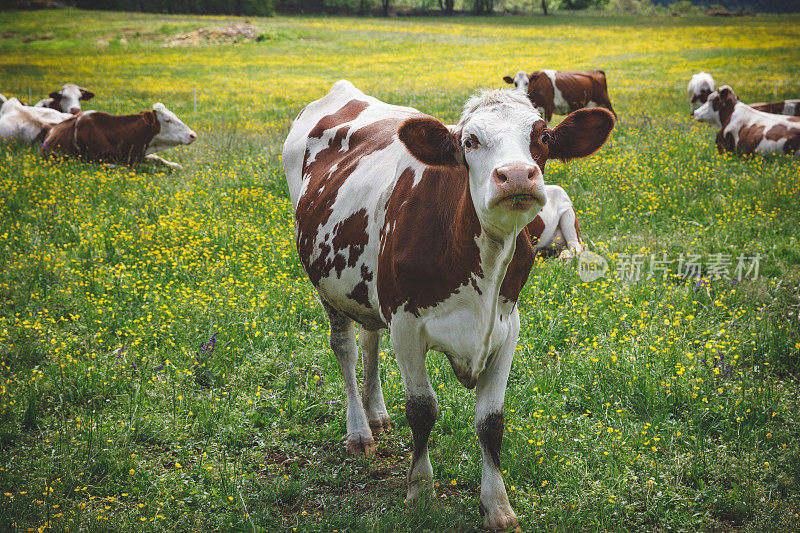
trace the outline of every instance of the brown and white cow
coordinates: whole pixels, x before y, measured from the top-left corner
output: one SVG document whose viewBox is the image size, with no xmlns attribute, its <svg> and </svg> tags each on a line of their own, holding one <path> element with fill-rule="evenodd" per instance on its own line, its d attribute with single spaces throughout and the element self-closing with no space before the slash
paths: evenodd
<svg viewBox="0 0 800 533">
<path fill-rule="evenodd" d="M 58 91 L 54 91 L 50 93 L 48 98 L 41 100 L 35 104 L 35 107 L 46 107 L 67 113 L 76 114 L 81 111 L 81 101 L 87 101 L 95 97 L 94 93 L 74 84 L 66 84 Z"/>
<path fill-rule="evenodd" d="M 743 154 L 761 153 L 766 154 L 797 152 L 800 147 L 800 119 L 758 111 L 740 101 L 729 85 L 724 85 L 710 95 L 704 105 L 694 111 L 694 119 L 720 128 L 715 141 L 719 152 L 728 151 Z"/>
<path fill-rule="evenodd" d="M 514 84 L 517 90 L 527 95 L 533 104 L 543 115 L 546 121 L 550 122 L 553 112 L 565 115 L 573 111 L 584 108 L 601 107 L 608 109 L 616 116 L 608 97 L 606 77 L 602 70 L 584 71 L 558 71 L 550 69 L 534 71 L 529 74 L 524 71 L 518 71 L 514 78 L 507 76 L 503 78 L 506 83 Z"/>
<path fill-rule="evenodd" d="M 687 93 L 690 103 L 692 111 L 696 109 L 706 102 L 708 97 L 715 89 L 715 83 L 712 76 L 704 70 L 693 75 L 687 85 Z"/>
<path fill-rule="evenodd" d="M 73 117 L 73 115 L 48 108 L 37 108 L 24 105 L 17 98 L 12 98 L 5 101 L 0 108 L 0 140 L 7 140 L 14 139 L 30 143 L 36 141 L 42 141 L 49 130 L 54 126 Z"/>
<path fill-rule="evenodd" d="M 283 161 L 295 218 L 295 236 L 300 259 L 324 306 L 331 323 L 330 343 L 344 378 L 347 397 L 347 448 L 351 453 L 374 452 L 374 435 L 391 428 L 378 373 L 378 353 L 382 329 L 387 327 L 405 387 L 405 413 L 413 435 L 412 459 L 407 478 L 407 501 L 414 502 L 422 490 L 432 490 L 434 483 L 427 442 L 438 413 L 437 399 L 426 372 L 426 353 L 432 349 L 446 354 L 461 385 L 476 389 L 475 425 L 482 450 L 481 504 L 487 529 L 504 529 L 518 525 L 509 503 L 499 464 L 504 421 L 504 394 L 520 325 L 516 301 L 532 267 L 535 253 L 525 228 L 548 201 L 542 174 L 547 158 L 572 159 L 591 155 L 606 141 L 614 124 L 613 114 L 600 108 L 572 113 L 556 129 L 549 129 L 526 97 L 509 90 L 486 91 L 468 100 L 458 124 L 451 127 L 412 108 L 389 105 L 363 93 L 342 79 L 322 98 L 307 105 L 292 125 L 283 148 Z M 359 323 L 364 372 L 363 393 L 359 395 L 355 369 L 358 359 L 354 321 Z"/>
<path fill-rule="evenodd" d="M 580 234 L 580 226 L 576 211 L 570 198 L 564 189 L 557 185 L 545 185 L 547 202 L 541 211 L 527 227 L 535 252 L 541 256 L 559 256 L 565 260 L 581 253 L 584 249 Z"/>
<path fill-rule="evenodd" d="M 88 111 L 75 116 L 53 128 L 45 139 L 41 149 L 43 155 L 59 153 L 92 161 L 106 160 L 123 162 L 132 165 L 145 159 L 152 159 L 170 166 L 181 166 L 164 160 L 154 153 L 179 144 L 190 144 L 196 139 L 197 135 L 161 103 L 155 103 L 151 111 L 143 111 L 137 114 L 120 116 L 94 111 Z"/>
<path fill-rule="evenodd" d="M 800 99 L 793 99 L 792 100 L 788 100 L 766 103 L 761 102 L 748 104 L 754 109 L 769 113 L 790 116 L 800 116 Z"/>
</svg>

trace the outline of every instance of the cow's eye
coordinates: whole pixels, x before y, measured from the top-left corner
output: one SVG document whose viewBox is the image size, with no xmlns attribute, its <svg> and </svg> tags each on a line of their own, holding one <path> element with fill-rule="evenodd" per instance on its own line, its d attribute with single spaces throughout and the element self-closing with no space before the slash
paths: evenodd
<svg viewBox="0 0 800 533">
<path fill-rule="evenodd" d="M 540 137 L 540 143 L 542 144 L 546 144 L 549 142 L 550 138 L 550 134 L 548 133 L 543 133 Z"/>
<path fill-rule="evenodd" d="M 466 139 L 464 142 L 464 147 L 467 149 L 472 149 L 474 145 L 472 140 L 470 139 Z"/>
</svg>

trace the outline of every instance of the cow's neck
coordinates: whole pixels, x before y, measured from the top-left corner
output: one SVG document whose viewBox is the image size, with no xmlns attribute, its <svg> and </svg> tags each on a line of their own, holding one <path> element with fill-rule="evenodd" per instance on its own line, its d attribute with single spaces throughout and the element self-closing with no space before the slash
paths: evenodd
<svg viewBox="0 0 800 533">
<path fill-rule="evenodd" d="M 723 129 L 727 127 L 730 122 L 732 116 L 737 106 L 745 105 L 738 101 L 732 104 L 726 102 L 722 105 L 719 111 L 720 122 L 721 122 Z"/>
</svg>

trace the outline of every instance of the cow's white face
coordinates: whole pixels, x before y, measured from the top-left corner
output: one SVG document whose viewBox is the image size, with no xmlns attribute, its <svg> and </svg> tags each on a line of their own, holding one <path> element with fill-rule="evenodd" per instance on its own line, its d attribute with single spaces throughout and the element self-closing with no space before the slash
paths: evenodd
<svg viewBox="0 0 800 533">
<path fill-rule="evenodd" d="M 530 81 L 528 74 L 524 71 L 520 70 L 516 74 L 514 78 L 507 76 L 503 78 L 505 82 L 511 84 L 513 83 L 517 91 L 523 94 L 527 95 Z"/>
<path fill-rule="evenodd" d="M 87 90 L 74 84 L 65 84 L 59 91 L 51 92 L 49 97 L 53 99 L 62 112 L 76 114 L 81 111 L 81 100 L 89 100 L 94 97 L 94 93 Z"/>
<path fill-rule="evenodd" d="M 185 145 L 191 144 L 197 138 L 197 134 L 184 123 L 172 112 L 165 107 L 163 103 L 155 103 L 152 108 L 155 113 L 160 125 L 160 131 L 152 140 L 149 145 L 147 152 L 148 154 L 182 144 Z"/>
<path fill-rule="evenodd" d="M 585 109 L 574 112 L 554 129 L 548 128 L 526 96 L 514 90 L 502 89 L 483 92 L 467 101 L 459 124 L 450 130 L 432 116 L 408 119 L 400 128 L 399 138 L 419 161 L 432 166 L 464 166 L 468 169 L 470 192 L 474 207 L 483 228 L 493 235 L 501 238 L 511 233 L 515 235 L 537 215 L 547 201 L 543 177 L 544 164 L 548 158 L 571 159 L 590 155 L 606 141 L 614 124 L 613 115 L 603 108 Z"/>
<path fill-rule="evenodd" d="M 723 128 L 719 111 L 720 109 L 720 95 L 718 91 L 713 91 L 708 97 L 705 103 L 693 112 L 693 116 L 697 121 L 709 124 L 719 129 Z"/>
<path fill-rule="evenodd" d="M 506 90 L 485 93 L 468 100 L 458 126 L 461 131 L 461 146 L 464 160 L 469 170 L 470 190 L 476 211 L 484 227 L 495 228 L 503 235 L 515 227 L 522 227 L 532 220 L 545 204 L 547 200 L 544 186 L 543 169 L 531 156 L 531 133 L 536 123 L 544 124 L 540 115 L 534 108 L 526 96 L 517 91 Z"/>
</svg>

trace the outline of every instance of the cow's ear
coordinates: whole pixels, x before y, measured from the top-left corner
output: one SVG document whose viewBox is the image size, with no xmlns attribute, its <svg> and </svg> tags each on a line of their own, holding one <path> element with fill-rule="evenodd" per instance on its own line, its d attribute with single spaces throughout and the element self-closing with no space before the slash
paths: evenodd
<svg viewBox="0 0 800 533">
<path fill-rule="evenodd" d="M 567 116 L 552 132 L 549 142 L 549 158 L 555 158 L 565 161 L 588 156 L 594 153 L 606 142 L 615 123 L 614 115 L 604 108 L 593 108 L 591 109 L 580 109 Z"/>
<path fill-rule="evenodd" d="M 151 126 L 155 125 L 157 121 L 155 113 L 152 111 L 143 111 L 140 113 L 144 121 L 147 125 Z"/>
<path fill-rule="evenodd" d="M 432 117 L 417 117 L 408 119 L 400 126 L 398 133 L 399 138 L 414 157 L 426 165 L 435 166 L 457 166 L 463 163 L 463 155 L 461 149 L 459 135 L 453 133 L 440 121 Z"/>
<path fill-rule="evenodd" d="M 511 84 L 515 83 L 514 82 L 513 78 L 512 78 L 509 76 L 504 76 L 503 79 L 506 83 Z"/>
<path fill-rule="evenodd" d="M 80 100 L 81 100 L 87 101 L 91 99 L 96 95 L 94 93 L 87 90 L 83 88 L 79 88 L 81 95 Z"/>
<path fill-rule="evenodd" d="M 725 85 L 719 89 L 719 96 L 722 100 L 726 99 L 732 94 L 732 90 L 730 86 Z"/>
<path fill-rule="evenodd" d="M 51 98 L 57 101 L 63 96 L 58 92 L 54 91 L 49 94 L 49 98 Z"/>
</svg>

